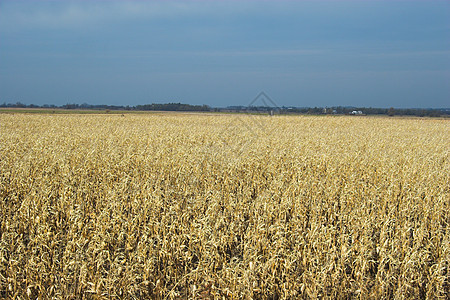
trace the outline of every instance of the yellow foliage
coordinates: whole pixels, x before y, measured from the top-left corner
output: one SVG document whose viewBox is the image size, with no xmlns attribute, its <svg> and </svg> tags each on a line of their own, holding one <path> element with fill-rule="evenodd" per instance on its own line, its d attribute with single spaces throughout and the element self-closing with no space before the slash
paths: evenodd
<svg viewBox="0 0 450 300">
<path fill-rule="evenodd" d="M 408 118 L 218 115 L 165 114 L 89 115 L 54 115 L 0 114 L 0 298 L 182 298 L 268 299 L 323 298 L 335 299 L 362 298 L 446 298 L 450 293 L 450 170 L 449 165 L 450 133 L 448 120 Z"/>
</svg>

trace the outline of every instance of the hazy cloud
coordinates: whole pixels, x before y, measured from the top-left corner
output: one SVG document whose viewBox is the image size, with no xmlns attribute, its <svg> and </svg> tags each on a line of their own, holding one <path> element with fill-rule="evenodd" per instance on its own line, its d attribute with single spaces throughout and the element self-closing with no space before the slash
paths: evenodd
<svg viewBox="0 0 450 300">
<path fill-rule="evenodd" d="M 44 28 L 77 28 L 102 24 L 102 23 L 115 22 L 132 19 L 135 20 L 141 18 L 174 18 L 188 14 L 198 14 L 205 13 L 210 5 L 207 3 L 187 3 L 183 1 L 13 1 L 2 1 L 0 4 L 0 26 L 1 30 L 21 29 L 41 27 Z"/>
<path fill-rule="evenodd" d="M 450 6 L 448 2 L 402 1 L 10 1 L 0 0 L 0 102 L 49 103 L 61 104 L 77 101 L 96 103 L 134 104 L 172 100 L 211 105 L 242 105 L 261 90 L 267 91 L 280 105 L 294 106 L 357 105 L 377 106 L 388 103 L 392 106 L 448 106 L 450 61 Z"/>
</svg>

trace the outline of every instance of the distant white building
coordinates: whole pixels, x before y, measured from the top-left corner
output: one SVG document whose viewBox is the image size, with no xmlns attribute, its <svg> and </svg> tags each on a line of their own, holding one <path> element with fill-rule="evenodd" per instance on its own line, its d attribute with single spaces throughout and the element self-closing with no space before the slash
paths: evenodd
<svg viewBox="0 0 450 300">
<path fill-rule="evenodd" d="M 361 111 L 352 111 L 351 114 L 354 115 L 361 115 L 364 113 Z"/>
</svg>

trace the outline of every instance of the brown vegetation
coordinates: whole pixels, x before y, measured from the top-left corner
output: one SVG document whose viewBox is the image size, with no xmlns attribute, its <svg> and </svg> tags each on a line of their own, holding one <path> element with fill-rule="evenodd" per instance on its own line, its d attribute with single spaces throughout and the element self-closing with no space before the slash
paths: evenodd
<svg viewBox="0 0 450 300">
<path fill-rule="evenodd" d="M 445 298 L 450 294 L 449 269 L 450 251 L 449 124 L 447 120 L 332 117 L 281 117 L 181 115 L 42 115 L 2 114 L 0 120 L 0 297 L 29 299 L 42 298 L 190 298 L 263 299 L 328 298 L 337 299 L 360 298 Z"/>
</svg>

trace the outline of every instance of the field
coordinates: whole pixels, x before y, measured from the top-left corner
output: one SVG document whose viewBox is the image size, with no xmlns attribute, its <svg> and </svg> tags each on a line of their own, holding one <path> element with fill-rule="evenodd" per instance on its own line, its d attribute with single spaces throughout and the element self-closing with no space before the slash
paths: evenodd
<svg viewBox="0 0 450 300">
<path fill-rule="evenodd" d="M 380 299 L 445 299 L 450 293 L 450 121 L 441 119 L 356 117 L 208 115 L 196 114 L 152 114 L 100 115 L 24 114 L 0 114 L 0 298 L 129 299 L 137 298 L 178 299 L 294 299 L 298 298 L 359 299 L 375 298 Z"/>
</svg>

